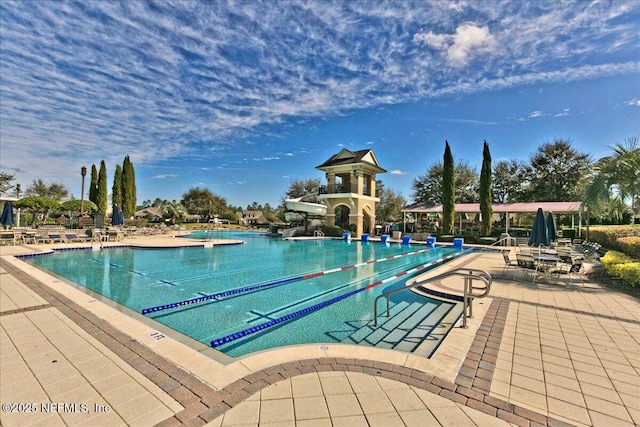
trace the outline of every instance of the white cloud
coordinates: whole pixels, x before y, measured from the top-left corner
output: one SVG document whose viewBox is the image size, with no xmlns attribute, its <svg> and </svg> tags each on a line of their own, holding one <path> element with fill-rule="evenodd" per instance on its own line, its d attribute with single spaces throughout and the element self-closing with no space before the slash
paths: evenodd
<svg viewBox="0 0 640 427">
<path fill-rule="evenodd" d="M 175 174 L 161 174 L 151 177 L 154 179 L 164 179 L 172 177 L 176 177 L 179 175 Z"/>
<path fill-rule="evenodd" d="M 570 109 L 568 108 L 564 108 L 562 112 L 555 114 L 555 117 L 561 117 L 568 116 L 570 113 Z"/>
<path fill-rule="evenodd" d="M 406 175 L 407 173 L 408 172 L 397 169 L 394 169 L 389 172 L 393 175 Z"/>
<path fill-rule="evenodd" d="M 626 102 L 626 105 L 631 106 L 639 106 L 640 108 L 640 98 L 634 98 Z"/>
<path fill-rule="evenodd" d="M 541 117 L 545 115 L 540 111 L 534 111 L 530 113 L 529 113 L 528 117 L 529 119 L 534 118 Z"/>
<path fill-rule="evenodd" d="M 450 61 L 457 65 L 466 65 L 470 57 L 472 56 L 491 52 L 494 47 L 495 42 L 494 38 L 490 33 L 488 27 L 480 27 L 470 24 L 464 24 L 456 29 L 456 33 L 453 39 L 453 43 L 448 49 L 447 53 Z"/>
<path fill-rule="evenodd" d="M 449 63 L 455 66 L 463 66 L 467 64 L 472 57 L 482 54 L 489 54 L 493 52 L 496 42 L 495 38 L 490 32 L 488 26 L 484 26 L 480 27 L 471 23 L 464 23 L 456 28 L 455 34 L 434 34 L 432 31 L 428 33 L 419 33 L 415 34 L 413 40 L 421 42 L 446 54 Z"/>
</svg>

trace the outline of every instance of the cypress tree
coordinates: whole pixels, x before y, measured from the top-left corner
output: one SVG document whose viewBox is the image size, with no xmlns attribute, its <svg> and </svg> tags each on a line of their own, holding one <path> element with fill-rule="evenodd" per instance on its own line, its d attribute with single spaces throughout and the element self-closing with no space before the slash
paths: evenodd
<svg viewBox="0 0 640 427">
<path fill-rule="evenodd" d="M 122 168 L 120 165 L 116 165 L 113 182 L 112 193 L 112 203 L 118 207 L 122 208 L 123 204 L 123 187 Z"/>
<path fill-rule="evenodd" d="M 481 167 L 479 194 L 480 204 L 480 209 L 482 217 L 482 235 L 487 236 L 491 235 L 492 223 L 492 193 L 491 189 L 492 185 L 492 172 L 491 157 L 488 145 L 485 139 L 484 143 L 482 169 Z"/>
<path fill-rule="evenodd" d="M 95 164 L 93 164 L 91 170 L 91 175 L 89 189 L 89 200 L 95 204 L 98 205 L 96 194 L 97 193 L 98 181 L 98 172 Z"/>
<path fill-rule="evenodd" d="M 129 218 L 134 216 L 136 209 L 136 196 L 135 173 L 133 166 L 128 155 L 124 158 L 122 170 L 122 189 L 123 187 L 122 206 L 125 218 Z"/>
<path fill-rule="evenodd" d="M 106 215 L 107 211 L 108 194 L 107 187 L 107 174 L 106 165 L 103 159 L 100 165 L 100 169 L 98 175 L 98 181 L 96 195 L 98 209 L 98 213 Z"/>
<path fill-rule="evenodd" d="M 447 140 L 445 142 L 445 150 L 443 160 L 442 200 L 443 212 L 443 234 L 453 234 L 453 230 L 455 213 L 455 169 L 454 160 Z"/>
</svg>

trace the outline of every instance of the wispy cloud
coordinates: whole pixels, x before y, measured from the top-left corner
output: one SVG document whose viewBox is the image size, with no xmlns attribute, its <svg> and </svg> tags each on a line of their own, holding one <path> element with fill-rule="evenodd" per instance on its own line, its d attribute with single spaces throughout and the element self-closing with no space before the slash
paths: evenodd
<svg viewBox="0 0 640 427">
<path fill-rule="evenodd" d="M 639 106 L 640 108 L 640 99 L 638 98 L 634 98 L 626 102 L 626 105 L 631 106 Z"/>
<path fill-rule="evenodd" d="M 151 177 L 154 179 L 164 179 L 173 177 L 177 177 L 179 175 L 175 174 L 161 174 Z"/>
<path fill-rule="evenodd" d="M 277 156 L 273 156 L 269 157 L 255 158 L 252 160 L 257 161 L 270 161 L 277 160 L 281 159 Z"/>
<path fill-rule="evenodd" d="M 555 114 L 554 118 L 555 117 L 561 117 L 568 116 L 570 113 L 570 109 L 568 108 L 564 108 L 562 112 Z"/>
<path fill-rule="evenodd" d="M 181 156 L 218 157 L 240 153 L 252 160 L 276 160 L 247 141 L 262 135 L 277 135 L 301 120 L 338 116 L 354 110 L 446 96 L 525 86 L 543 82 L 566 82 L 638 73 L 637 40 L 638 2 L 517 2 L 506 5 L 498 2 L 396 2 L 217 2 L 215 9 L 205 2 L 148 3 L 139 1 L 119 2 L 75 2 L 8 1 L 0 3 L 0 87 L 2 134 L 1 170 L 25 170 L 24 178 L 42 177 L 76 182 L 67 173 L 94 159 L 104 159 L 109 164 L 121 163 L 124 152 L 139 166 Z M 495 122 L 467 121 L 471 124 L 490 125 Z M 640 105 L 636 97 L 630 105 Z"/>
<path fill-rule="evenodd" d="M 436 119 L 436 121 L 455 123 L 459 123 L 477 125 L 496 125 L 499 123 L 495 121 L 485 121 L 469 119 L 457 119 L 453 118 L 455 119 Z"/>
<path fill-rule="evenodd" d="M 393 175 L 406 175 L 407 173 L 408 172 L 397 169 L 394 169 L 389 172 Z"/>
</svg>

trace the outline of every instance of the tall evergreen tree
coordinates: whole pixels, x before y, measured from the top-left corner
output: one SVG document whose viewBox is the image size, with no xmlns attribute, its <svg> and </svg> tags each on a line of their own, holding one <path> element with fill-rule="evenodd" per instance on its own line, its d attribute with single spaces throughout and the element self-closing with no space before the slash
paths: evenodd
<svg viewBox="0 0 640 427">
<path fill-rule="evenodd" d="M 100 165 L 100 169 L 98 175 L 98 181 L 96 195 L 97 200 L 96 204 L 98 207 L 98 213 L 103 214 L 107 213 L 108 198 L 107 181 L 107 172 L 106 165 L 104 160 L 102 160 Z"/>
<path fill-rule="evenodd" d="M 123 204 L 123 185 L 122 168 L 120 165 L 116 165 L 113 182 L 112 193 L 112 203 L 118 207 L 122 208 Z"/>
<path fill-rule="evenodd" d="M 492 223 L 492 186 L 492 172 L 491 157 L 488 144 L 485 139 L 484 143 L 483 154 L 483 159 L 480 177 L 479 199 L 480 203 L 480 209 L 482 217 L 482 234 L 486 236 L 491 235 Z"/>
<path fill-rule="evenodd" d="M 122 207 L 125 218 L 130 218 L 135 215 L 136 207 L 136 194 L 135 173 L 133 165 L 130 160 L 128 154 L 124 159 L 122 169 L 122 187 L 123 191 L 122 196 Z"/>
<path fill-rule="evenodd" d="M 98 181 L 98 172 L 95 164 L 93 164 L 91 170 L 91 175 L 89 187 L 89 200 L 95 204 L 98 205 L 97 195 Z"/>
<path fill-rule="evenodd" d="M 445 150 L 443 160 L 443 184 L 442 193 L 443 215 L 443 234 L 452 234 L 453 232 L 455 209 L 455 171 L 454 160 L 447 140 L 446 142 Z"/>
</svg>

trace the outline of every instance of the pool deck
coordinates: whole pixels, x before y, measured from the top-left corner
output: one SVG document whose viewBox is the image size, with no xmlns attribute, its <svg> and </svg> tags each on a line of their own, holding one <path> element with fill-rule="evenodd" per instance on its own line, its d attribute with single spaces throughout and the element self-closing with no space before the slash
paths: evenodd
<svg viewBox="0 0 640 427">
<path fill-rule="evenodd" d="M 441 268 L 465 267 L 487 270 L 494 278 L 490 297 L 476 301 L 468 329 L 454 328 L 433 357 L 426 359 L 401 352 L 353 345 L 319 344 L 288 347 L 254 354 L 235 360 L 222 355 L 206 346 L 180 338 L 139 316 L 100 300 L 13 256 L 84 244 L 0 246 L 0 375 L 1 425 L 171 426 L 175 425 L 246 426 L 423 426 L 427 425 L 508 426 L 640 426 L 640 300 L 605 288 L 593 282 L 550 284 L 512 280 L 512 271 L 501 277 L 504 263 L 500 254 L 474 254 L 456 260 Z M 106 245 L 133 245 L 143 247 L 167 247 L 178 240 L 167 236 L 143 236 Z M 444 279 L 442 286 L 451 288 L 453 279 Z M 180 240 L 180 246 L 193 244 Z"/>
</svg>

